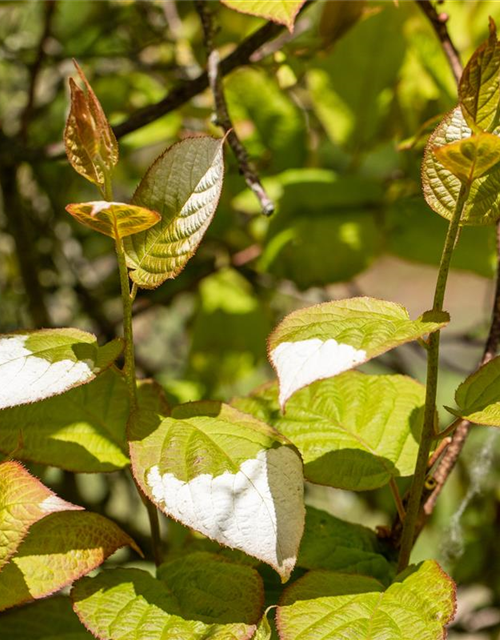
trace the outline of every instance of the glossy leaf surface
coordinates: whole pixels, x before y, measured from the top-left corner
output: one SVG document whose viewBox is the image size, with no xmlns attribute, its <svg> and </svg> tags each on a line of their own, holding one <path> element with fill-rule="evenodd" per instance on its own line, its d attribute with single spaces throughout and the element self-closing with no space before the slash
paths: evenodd
<svg viewBox="0 0 500 640">
<path fill-rule="evenodd" d="M 430 137 L 424 155 L 422 170 L 422 179 L 424 196 L 429 206 L 436 212 L 449 220 L 452 216 L 456 206 L 462 183 L 460 179 L 441 163 L 436 154 L 436 150 L 443 146 L 461 141 L 470 141 L 472 133 L 463 116 L 461 110 L 458 106 L 444 118 Z M 500 215 L 500 167 L 494 166 L 490 171 L 475 180 L 471 185 L 470 192 L 461 217 L 461 225 L 482 225 L 494 223 Z"/>
<path fill-rule="evenodd" d="M 0 410 L 0 450 L 8 455 L 14 455 L 20 459 L 46 464 L 75 472 L 93 473 L 113 471 L 128 466 L 128 446 L 126 440 L 126 427 L 129 411 L 129 400 L 125 381 L 117 370 L 111 368 L 88 384 L 70 390 L 63 394 L 34 403 Z"/>
<path fill-rule="evenodd" d="M 371 578 L 331 572 L 312 571 L 297 581 L 285 591 L 277 613 L 277 618 L 280 640 L 295 640 L 301 637 L 319 640 L 347 637 L 351 640 L 404 640 L 411 638 L 422 640 L 442 640 L 445 636 L 445 627 L 454 616 L 456 604 L 454 583 L 434 561 L 427 561 L 385 590 L 379 582 Z"/>
<path fill-rule="evenodd" d="M 97 514 L 83 511 L 65 511 L 49 515 L 32 526 L 28 535 L 9 562 L 0 570 L 0 611 L 32 600 L 45 597 L 66 586 L 96 568 L 110 555 L 123 546 L 129 545 L 140 552 L 133 540 L 111 521 Z"/>
<path fill-rule="evenodd" d="M 116 239 L 125 237 L 145 230 L 156 224 L 161 218 L 160 214 L 145 208 L 134 205 L 116 202 L 98 201 L 67 205 L 66 210 L 79 222 L 85 226 Z"/>
<path fill-rule="evenodd" d="M 38 331 L 0 335 L 0 409 L 38 401 L 64 392 L 74 387 L 89 382 L 111 365 L 121 352 L 123 347 L 122 339 L 116 339 L 100 348 L 97 344 L 96 336 L 76 329 L 45 329 Z"/>
<path fill-rule="evenodd" d="M 238 549 L 271 565 L 286 580 L 294 567 L 304 523 L 302 463 L 295 450 L 271 427 L 222 403 L 200 402 L 179 406 L 173 409 L 170 417 L 163 417 L 156 412 L 143 410 L 134 415 L 129 430 L 131 461 L 135 477 L 145 494 L 165 513 L 223 545 Z"/>
<path fill-rule="evenodd" d="M 162 220 L 152 228 L 127 238 L 125 244 L 128 265 L 131 270 L 130 277 L 138 286 L 150 289 L 158 286 L 167 279 L 175 278 L 183 269 L 196 250 L 214 215 L 221 193 L 224 169 L 223 156 L 223 140 L 205 136 L 186 139 L 172 146 L 154 162 L 141 182 L 133 198 L 133 204 L 159 212 Z"/>
<path fill-rule="evenodd" d="M 14 461 L 8 461 L 0 464 L 0 570 L 18 548 L 27 534 L 31 526 L 51 513 L 68 510 L 76 510 L 80 508 L 61 499 L 34 477 L 20 464 Z"/>
<path fill-rule="evenodd" d="M 84 624 L 101 640 L 114 640 L 118 637 L 129 637 L 152 640 L 251 640 L 256 629 L 255 625 L 262 613 L 263 589 L 259 575 L 252 568 L 226 562 L 217 557 L 202 553 L 189 556 L 160 566 L 157 580 L 140 569 L 118 569 L 104 572 L 94 578 L 85 578 L 76 584 L 71 594 L 76 612 Z"/>
<path fill-rule="evenodd" d="M 249 398 L 236 400 L 237 407 L 267 421 L 296 445 L 304 461 L 304 475 L 309 481 L 354 491 L 370 490 L 385 485 L 391 478 L 410 475 L 414 472 L 422 423 L 425 389 L 421 384 L 407 377 L 398 375 L 382 376 L 371 376 L 356 372 L 348 372 L 333 378 L 317 382 L 295 394 L 288 403 L 285 416 L 279 412 L 276 386 L 265 387 Z"/>
<path fill-rule="evenodd" d="M 290 31 L 292 31 L 297 13 L 306 0 L 221 0 L 225 5 L 240 12 L 249 14 L 271 20 L 287 26 Z"/>
<path fill-rule="evenodd" d="M 112 171 L 118 161 L 118 144 L 115 136 L 107 120 L 100 103 L 81 69 L 75 62 L 76 69 L 84 85 L 85 90 L 80 89 L 74 80 L 70 78 L 71 99 L 71 106 L 66 125 L 64 136 L 67 157 L 74 169 L 85 178 L 102 188 L 109 179 Z"/>
<path fill-rule="evenodd" d="M 323 303 L 293 312 L 280 323 L 269 337 L 268 344 L 269 358 L 277 373 L 280 385 L 279 401 L 282 408 L 295 392 L 315 381 L 335 376 L 359 365 L 395 347 L 422 337 L 445 326 L 449 319 L 446 313 L 436 314 L 428 313 L 413 322 L 404 307 L 396 303 L 365 297 Z"/>
<path fill-rule="evenodd" d="M 470 128 L 477 128 L 487 131 L 492 131 L 499 125 L 500 111 L 500 47 L 497 38 L 495 22 L 490 18 L 490 32 L 488 40 L 475 51 L 463 71 L 459 85 L 459 98 L 463 114 Z"/>
</svg>

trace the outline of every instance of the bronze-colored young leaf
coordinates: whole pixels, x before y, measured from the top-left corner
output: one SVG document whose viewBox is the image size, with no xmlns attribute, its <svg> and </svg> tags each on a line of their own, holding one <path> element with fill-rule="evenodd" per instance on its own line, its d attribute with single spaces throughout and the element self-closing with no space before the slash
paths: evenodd
<svg viewBox="0 0 500 640">
<path fill-rule="evenodd" d="M 464 140 L 460 140 L 450 144 L 435 148 L 434 153 L 441 164 L 463 182 L 470 185 L 475 179 L 479 178 L 485 174 L 495 165 L 500 161 L 500 138 L 496 135 L 488 133 L 481 133 Z"/>
<path fill-rule="evenodd" d="M 496 25 L 490 17 L 490 32 L 488 40 L 477 49 L 464 69 L 459 86 L 459 96 L 462 112 L 469 126 L 473 129 L 479 129 L 492 132 L 500 122 L 500 44 L 497 38 Z"/>
<path fill-rule="evenodd" d="M 72 204 L 66 205 L 66 210 L 80 223 L 92 229 L 116 239 L 125 237 L 145 230 L 153 226 L 161 219 L 161 215 L 154 211 L 134 205 L 116 202 L 94 201 L 85 203 Z"/>
<path fill-rule="evenodd" d="M 118 161 L 118 144 L 115 136 L 107 120 L 101 105 L 80 67 L 75 63 L 76 68 L 86 90 L 81 89 L 71 77 L 69 81 L 71 92 L 71 105 L 64 134 L 65 145 L 67 156 L 74 169 L 84 177 L 102 189 Z"/>
</svg>

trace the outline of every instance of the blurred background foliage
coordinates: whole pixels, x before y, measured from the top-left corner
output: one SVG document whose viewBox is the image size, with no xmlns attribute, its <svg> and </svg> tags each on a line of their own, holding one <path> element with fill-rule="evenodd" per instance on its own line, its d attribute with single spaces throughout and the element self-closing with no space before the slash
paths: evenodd
<svg viewBox="0 0 500 640">
<path fill-rule="evenodd" d="M 251 63 L 225 76 L 224 84 L 232 121 L 277 208 L 272 218 L 263 217 L 228 148 L 226 181 L 216 217 L 195 257 L 178 279 L 139 296 L 134 310 L 138 366 L 142 376 L 157 378 L 173 403 L 206 398 L 229 400 L 274 377 L 266 360 L 266 336 L 283 315 L 303 305 L 354 295 L 370 295 L 403 302 L 414 318 L 429 307 L 447 223 L 425 206 L 420 187 L 420 162 L 428 133 L 456 102 L 455 82 L 434 31 L 415 2 L 337 1 L 315 3 L 299 16 L 293 35 L 283 31 L 253 54 Z M 92 187 L 72 171 L 62 154 L 61 137 L 68 106 L 67 77 L 73 73 L 72 57 L 82 66 L 113 125 L 118 125 L 142 109 L 163 99 L 173 88 L 192 82 L 204 69 L 205 57 L 199 20 L 191 2 L 58 0 L 54 3 L 5 1 L 0 4 L 0 332 L 39 326 L 76 326 L 93 331 L 103 340 L 120 332 L 119 284 L 111 240 L 77 225 L 63 209 L 67 203 L 97 199 Z M 416 558 L 438 557 L 460 584 L 460 609 L 450 637 L 480 640 L 500 637 L 500 483 L 498 442 L 485 427 L 476 427 L 436 509 L 433 521 L 417 545 Z M 488 328 L 496 260 L 494 227 L 464 228 L 456 253 L 446 304 L 453 321 L 443 336 L 440 404 L 452 404 L 454 387 L 477 365 Z M 212 97 L 206 90 L 179 107 L 122 137 L 115 189 L 117 200 L 129 200 L 143 173 L 158 154 L 181 137 L 202 131 L 220 135 L 212 120 Z M 30 466 L 62 495 L 112 516 L 138 537 L 147 525 L 136 516 L 136 496 L 123 475 L 81 476 Z M 375 526 L 389 524 L 395 511 L 388 489 L 356 494 L 312 486 L 307 487 L 307 502 L 348 520 Z M 448 29 L 464 61 L 487 35 L 488 15 L 500 20 L 500 3 L 474 0 L 447 0 L 438 7 L 449 14 Z M 220 28 L 215 42 L 224 56 L 263 23 L 213 3 Z M 372 372 L 398 372 L 424 379 L 425 357 L 419 345 L 408 345 L 363 368 Z M 186 543 L 187 530 L 170 523 L 167 538 L 173 551 Z M 470 486 L 479 487 L 463 514 L 457 513 Z"/>
</svg>

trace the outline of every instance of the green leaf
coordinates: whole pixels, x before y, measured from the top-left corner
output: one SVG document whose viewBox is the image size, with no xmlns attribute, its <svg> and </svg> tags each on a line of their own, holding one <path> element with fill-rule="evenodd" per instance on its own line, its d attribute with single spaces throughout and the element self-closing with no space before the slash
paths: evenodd
<svg viewBox="0 0 500 640">
<path fill-rule="evenodd" d="M 369 576 L 377 579 L 384 584 L 391 582 L 394 576 L 394 566 L 385 555 L 390 550 L 384 546 L 382 540 L 371 530 L 363 526 L 343 521 L 323 511 L 307 506 L 305 529 L 298 560 L 296 565 L 308 569 L 317 569 Z"/>
<path fill-rule="evenodd" d="M 223 4 L 242 13 L 248 14 L 271 20 L 284 25 L 293 33 L 295 19 L 300 9 L 306 0 L 222 0 Z"/>
<path fill-rule="evenodd" d="M 32 525 L 52 513 L 64 510 L 76 510 L 80 508 L 61 499 L 34 477 L 29 474 L 22 465 L 14 461 L 7 461 L 0 464 L 0 569 L 6 564 L 12 555 L 16 552 Z"/>
<path fill-rule="evenodd" d="M 71 594 L 77 614 L 88 629 L 101 640 L 111 640 L 128 637 L 158 640 L 251 640 L 256 629 L 256 623 L 262 614 L 263 590 L 261 579 L 254 569 L 240 565 L 229 563 L 209 554 L 197 553 L 161 566 L 156 579 L 146 572 L 136 569 L 118 569 L 103 572 L 95 578 L 84 578 L 75 585 Z"/>
<path fill-rule="evenodd" d="M 122 375 L 116 369 L 111 368 L 91 382 L 60 395 L 39 402 L 6 409 L 0 411 L 0 451 L 18 458 L 61 468 L 71 471 L 88 473 L 113 471 L 129 465 L 126 426 L 129 413 L 128 389 Z"/>
<path fill-rule="evenodd" d="M 357 372 L 348 372 L 334 378 L 317 382 L 300 391 L 288 401 L 286 415 L 281 415 L 278 407 L 276 386 L 267 386 L 254 394 L 250 401 L 238 400 L 235 404 L 240 410 L 254 413 L 256 404 L 258 412 L 267 411 L 267 416 L 259 415 L 297 446 L 304 461 L 304 475 L 308 481 L 354 491 L 370 490 L 383 486 L 393 478 L 412 475 L 417 458 L 425 397 L 425 389 L 421 384 L 407 377 L 398 375 L 371 376 Z"/>
<path fill-rule="evenodd" d="M 267 617 L 267 610 L 261 620 L 257 626 L 257 629 L 254 636 L 253 636 L 252 640 L 272 640 L 272 632 L 270 624 Z"/>
<path fill-rule="evenodd" d="M 482 366 L 465 380 L 458 388 L 455 395 L 455 399 L 459 410 L 449 409 L 452 413 L 473 423 L 492 426 L 500 426 L 500 355 Z"/>
<path fill-rule="evenodd" d="M 64 136 L 67 157 L 74 169 L 85 178 L 103 189 L 118 161 L 118 144 L 115 136 L 107 120 L 99 101 L 78 64 L 74 61 L 78 73 L 84 84 L 85 91 L 81 90 L 75 82 L 70 77 L 71 101 L 71 106 L 66 125 Z"/>
<path fill-rule="evenodd" d="M 470 138 L 439 147 L 434 149 L 434 153 L 440 163 L 449 171 L 459 178 L 463 183 L 470 184 L 476 179 L 481 177 L 500 161 L 500 137 L 489 133 L 480 133 L 471 136 Z"/>
<path fill-rule="evenodd" d="M 90 382 L 100 373 L 110 366 L 122 351 L 123 343 L 121 339 L 114 340 L 100 348 L 97 344 L 96 336 L 76 329 L 45 329 L 32 332 L 22 332 L 0 335 L 0 409 L 38 401 L 64 392 L 73 387 Z"/>
<path fill-rule="evenodd" d="M 215 213 L 222 187 L 224 167 L 223 158 L 223 139 L 217 139 L 207 136 L 201 136 L 186 139 L 172 146 L 154 162 L 141 182 L 133 198 L 133 204 L 159 212 L 162 217 L 161 221 L 150 229 L 126 238 L 124 242 L 131 279 L 140 287 L 151 289 L 178 275 L 195 252 Z"/>
<path fill-rule="evenodd" d="M 133 540 L 111 521 L 97 514 L 83 511 L 65 511 L 49 515 L 31 526 L 29 534 L 19 547 L 16 553 L 0 572 L 0 611 L 36 599 L 43 598 L 66 586 L 96 568 L 110 555 L 123 546 L 129 545 L 139 553 L 140 551 Z"/>
<path fill-rule="evenodd" d="M 93 636 L 83 626 L 74 612 L 69 598 L 59 596 L 32 603 L 1 614 L 0 619 L 0 637 L 10 640 L 92 640 Z"/>
<path fill-rule="evenodd" d="M 429 206 L 440 215 L 450 220 L 456 207 L 457 202 L 462 183 L 460 179 L 442 164 L 436 156 L 436 150 L 445 145 L 465 140 L 470 142 L 472 133 L 463 116 L 461 110 L 458 106 L 444 118 L 430 137 L 425 150 L 422 171 L 422 179 L 424 196 Z M 500 167 L 494 167 L 481 177 L 477 178 L 471 185 L 470 192 L 461 217 L 461 225 L 482 225 L 494 223 L 500 215 Z"/>
<path fill-rule="evenodd" d="M 400 304 L 367 297 L 361 297 L 324 303 L 293 312 L 280 323 L 269 337 L 268 346 L 269 358 L 278 375 L 280 386 L 280 405 L 283 409 L 289 398 L 297 391 L 315 381 L 335 376 L 402 344 L 422 338 L 426 334 L 439 330 L 450 320 L 447 313 L 433 314 L 428 312 L 415 321 L 410 320 L 407 310 Z"/>
<path fill-rule="evenodd" d="M 277 613 L 277 622 L 280 640 L 295 640 L 300 637 L 320 640 L 347 638 L 354 640 L 405 640 L 409 638 L 421 640 L 442 640 L 445 636 L 445 626 L 453 619 L 456 606 L 455 584 L 434 561 L 426 561 L 407 576 L 394 583 L 385 591 L 380 583 L 371 578 L 330 572 L 313 571 L 294 583 L 285 591 Z"/>
<path fill-rule="evenodd" d="M 155 211 L 129 204 L 103 201 L 96 201 L 86 203 L 70 204 L 66 206 L 66 210 L 79 222 L 85 226 L 116 239 L 122 238 L 145 230 L 153 226 L 161 219 L 161 215 Z"/>
<path fill-rule="evenodd" d="M 463 114 L 470 128 L 478 128 L 485 131 L 493 131 L 500 122 L 500 49 L 494 21 L 490 16 L 490 32 L 488 40 L 479 47 L 474 53 L 467 64 L 462 74 L 459 85 L 459 98 Z"/>
<path fill-rule="evenodd" d="M 299 457 L 283 437 L 267 425 L 226 405 L 216 402 L 199 402 L 179 406 L 173 409 L 170 417 L 164 418 L 156 412 L 143 410 L 133 415 L 129 431 L 131 463 L 135 478 L 145 494 L 165 513 L 223 545 L 238 549 L 271 565 L 285 581 L 293 569 L 303 529 L 304 517 L 302 464 Z"/>
</svg>

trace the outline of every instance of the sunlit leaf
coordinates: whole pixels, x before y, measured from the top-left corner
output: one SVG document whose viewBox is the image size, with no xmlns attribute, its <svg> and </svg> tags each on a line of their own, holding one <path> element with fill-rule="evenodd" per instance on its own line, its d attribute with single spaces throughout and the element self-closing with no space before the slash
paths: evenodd
<svg viewBox="0 0 500 640">
<path fill-rule="evenodd" d="M 455 400 L 459 409 L 448 409 L 454 414 L 474 423 L 493 426 L 500 426 L 500 355 L 484 365 L 466 379 L 458 388 L 455 395 Z"/>
<path fill-rule="evenodd" d="M 85 226 L 116 239 L 125 237 L 145 230 L 156 224 L 161 218 L 160 214 L 145 208 L 123 203 L 102 201 L 66 205 L 66 210 L 79 222 Z"/>
<path fill-rule="evenodd" d="M 282 408 L 295 392 L 315 381 L 335 376 L 402 344 L 418 339 L 445 326 L 450 318 L 445 313 L 435 314 L 428 312 L 415 321 L 411 320 L 406 309 L 399 304 L 367 297 L 361 297 L 324 303 L 293 312 L 280 323 L 269 337 L 268 344 L 269 358 L 277 373 L 280 385 L 279 401 Z"/>
<path fill-rule="evenodd" d="M 444 118 L 429 139 L 424 156 L 422 170 L 422 178 L 424 195 L 428 204 L 433 210 L 447 219 L 451 219 L 456 206 L 462 184 L 461 180 L 440 162 L 437 150 L 445 145 L 465 140 L 470 142 L 472 133 L 463 116 L 461 110 L 458 106 Z M 500 215 L 500 166 L 495 166 L 485 174 L 475 180 L 471 185 L 470 192 L 461 217 L 461 224 L 468 225 L 481 225 L 494 223 Z"/>
<path fill-rule="evenodd" d="M 110 555 L 119 548 L 128 545 L 140 552 L 135 542 L 114 523 L 100 515 L 83 511 L 63 511 L 49 515 L 34 524 L 15 554 L 0 572 L 0 611 L 36 599 L 43 598 L 66 586 L 96 568 Z"/>
<path fill-rule="evenodd" d="M 129 411 L 129 402 L 127 389 L 123 376 L 113 368 L 99 376 L 93 381 L 62 394 L 39 402 L 6 409 L 0 411 L 0 451 L 18 458 L 50 465 L 71 471 L 88 473 L 113 471 L 128 466 L 128 447 L 125 434 Z"/>
<path fill-rule="evenodd" d="M 179 406 L 173 409 L 170 417 L 164 418 L 156 412 L 143 410 L 133 415 L 129 431 L 131 461 L 134 475 L 142 490 L 163 512 L 225 546 L 238 549 L 271 565 L 285 581 L 293 570 L 303 529 L 304 517 L 302 463 L 296 452 L 283 437 L 267 425 L 226 405 L 216 402 L 200 402 Z"/>
<path fill-rule="evenodd" d="M 61 499 L 34 477 L 20 464 L 14 461 L 8 461 L 0 464 L 0 570 L 17 549 L 33 524 L 52 513 L 65 510 L 76 510 L 81 509 Z"/>
<path fill-rule="evenodd" d="M 477 128 L 487 131 L 493 131 L 500 122 L 500 47 L 497 38 L 496 26 L 492 18 L 490 18 L 490 32 L 488 40 L 475 51 L 466 66 L 462 74 L 459 85 L 459 97 L 464 117 L 471 128 Z"/>
<path fill-rule="evenodd" d="M 85 578 L 77 583 L 72 590 L 75 611 L 88 629 L 101 640 L 131 637 L 153 640 L 249 640 L 253 637 L 257 623 L 262 613 L 263 591 L 261 579 L 254 569 L 228 562 L 210 554 L 196 553 L 162 565 L 159 569 L 157 579 L 138 569 L 118 569 L 103 572 L 95 578 Z"/>
<path fill-rule="evenodd" d="M 500 161 L 500 138 L 495 135 L 487 133 L 480 133 L 469 138 L 436 148 L 434 153 L 440 163 L 463 182 L 469 184 L 476 179 L 481 177 L 495 165 Z"/>
<path fill-rule="evenodd" d="M 125 244 L 128 265 L 131 270 L 130 277 L 138 286 L 151 289 L 156 287 L 169 278 L 175 278 L 182 270 L 197 248 L 214 215 L 221 193 L 224 169 L 223 158 L 223 140 L 202 136 L 186 139 L 172 146 L 153 163 L 140 184 L 133 198 L 133 204 L 159 212 L 163 219 L 152 228 L 127 238 Z"/>
<path fill-rule="evenodd" d="M 293 31 L 295 19 L 305 0 L 221 0 L 225 5 L 240 12 L 268 19 L 287 26 L 290 31 Z"/>
<path fill-rule="evenodd" d="M 298 392 L 288 402 L 285 416 L 279 410 L 276 385 L 270 385 L 256 391 L 248 400 L 243 398 L 233 402 L 240 410 L 249 412 L 272 425 L 296 445 L 304 461 L 304 475 L 309 481 L 354 491 L 369 490 L 385 485 L 391 478 L 412 475 L 417 458 L 425 398 L 425 387 L 405 375 L 370 376 L 357 372 L 348 372 L 330 379 L 319 381 Z"/>
<path fill-rule="evenodd" d="M 76 68 L 86 90 L 80 89 L 76 83 L 70 77 L 71 101 L 71 106 L 66 125 L 64 136 L 67 157 L 75 170 L 87 179 L 102 188 L 109 179 L 112 171 L 118 160 L 118 144 L 101 106 L 97 98 L 80 67 L 75 63 Z"/>
<path fill-rule="evenodd" d="M 31 603 L 22 607 L 5 612 L 0 617 L 0 637 L 10 640 L 92 640 L 93 636 L 85 629 L 72 609 L 72 604 L 68 597 L 58 596 Z"/>
<path fill-rule="evenodd" d="M 412 638 L 423 640 L 442 640 L 445 636 L 445 627 L 454 617 L 456 602 L 455 588 L 452 580 L 435 561 L 426 561 L 410 573 L 406 572 L 385 591 L 380 583 L 372 578 L 324 571 L 312 571 L 291 585 L 285 592 L 278 608 L 277 619 L 280 640 L 295 640 L 302 637 L 323 640 L 346 637 L 352 640 L 405 640 Z"/>
<path fill-rule="evenodd" d="M 22 332 L 0 335 L 0 409 L 38 401 L 64 392 L 74 387 L 91 381 L 100 373 L 110 366 L 122 351 L 123 343 L 121 339 L 114 340 L 99 348 L 96 337 L 89 333 L 75 329 L 48 329 L 31 332 Z"/>
</svg>

